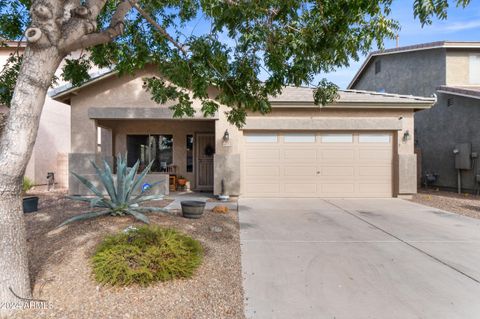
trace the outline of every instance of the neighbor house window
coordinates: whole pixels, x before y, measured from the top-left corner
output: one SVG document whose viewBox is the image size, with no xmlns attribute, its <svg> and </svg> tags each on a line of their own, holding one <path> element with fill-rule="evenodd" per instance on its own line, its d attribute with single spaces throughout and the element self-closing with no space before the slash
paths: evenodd
<svg viewBox="0 0 480 319">
<path fill-rule="evenodd" d="M 193 135 L 187 135 L 186 138 L 186 171 L 189 172 L 193 172 L 193 154 L 194 140 Z"/>
<path fill-rule="evenodd" d="M 173 164 L 173 135 L 127 135 L 127 163 L 129 167 L 133 166 L 137 160 L 140 160 L 140 171 L 144 169 L 149 163 L 153 161 L 151 172 L 166 172 L 169 165 Z"/>
<path fill-rule="evenodd" d="M 470 55 L 469 72 L 469 83 L 472 84 L 480 84 L 480 55 L 476 54 L 474 55 Z"/>
<path fill-rule="evenodd" d="M 261 133 L 257 133 L 259 134 L 250 134 L 246 135 L 246 141 L 249 143 L 277 143 L 278 139 L 277 134 Z"/>
<path fill-rule="evenodd" d="M 381 72 L 381 61 L 379 60 L 375 62 L 375 74 L 377 74 Z"/>
<path fill-rule="evenodd" d="M 322 143 L 352 143 L 353 141 L 353 135 L 351 134 L 325 134 L 321 136 Z"/>
</svg>

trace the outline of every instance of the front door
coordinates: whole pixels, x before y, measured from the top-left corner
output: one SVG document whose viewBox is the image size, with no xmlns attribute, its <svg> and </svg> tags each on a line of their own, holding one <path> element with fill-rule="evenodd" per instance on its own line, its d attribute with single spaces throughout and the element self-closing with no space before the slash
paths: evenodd
<svg viewBox="0 0 480 319">
<path fill-rule="evenodd" d="M 206 191 L 213 191 L 214 169 L 215 140 L 215 133 L 196 133 L 196 145 L 195 149 L 196 157 L 196 189 Z"/>
</svg>

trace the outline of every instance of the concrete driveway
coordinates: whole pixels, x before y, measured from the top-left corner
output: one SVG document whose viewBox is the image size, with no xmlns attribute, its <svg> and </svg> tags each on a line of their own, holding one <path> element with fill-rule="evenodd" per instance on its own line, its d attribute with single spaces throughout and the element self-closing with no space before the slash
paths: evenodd
<svg viewBox="0 0 480 319">
<path fill-rule="evenodd" d="M 311 318 L 398 319 L 419 318 L 429 319 L 454 318 L 471 319 L 480 318 L 480 221 L 398 199 L 241 199 L 239 204 L 242 252 L 242 269 L 244 278 L 246 312 L 247 318 Z"/>
</svg>

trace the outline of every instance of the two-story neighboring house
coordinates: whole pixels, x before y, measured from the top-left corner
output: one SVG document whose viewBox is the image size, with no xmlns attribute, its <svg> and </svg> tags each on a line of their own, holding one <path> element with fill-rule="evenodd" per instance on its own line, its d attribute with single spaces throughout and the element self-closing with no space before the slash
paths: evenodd
<svg viewBox="0 0 480 319">
<path fill-rule="evenodd" d="M 54 100 L 47 96 L 40 120 L 40 124 L 36 141 L 30 160 L 25 173 L 25 176 L 32 180 L 35 185 L 42 185 L 47 183 L 47 173 L 51 172 L 55 173 L 55 179 L 57 187 L 68 187 L 68 154 L 70 150 L 70 108 Z M 0 72 L 7 61 L 8 57 L 13 53 L 22 54 L 26 44 L 13 41 L 5 41 L 4 46 L 0 46 Z M 9 110 L 5 105 L 0 105 L 0 121 L 7 116 Z"/>
<path fill-rule="evenodd" d="M 427 174 L 439 174 L 432 185 L 448 188 L 458 188 L 458 171 L 455 167 L 454 149 L 458 143 L 471 143 L 473 153 L 480 152 L 480 42 L 455 42 L 443 41 L 402 47 L 374 52 L 369 55 L 349 85 L 349 89 L 367 90 L 392 93 L 422 96 L 437 96 L 437 103 L 433 108 L 415 113 L 415 144 L 421 154 L 421 166 L 422 178 Z M 480 166 L 474 154 L 468 169 L 460 170 L 462 189 L 476 190 L 477 186 L 476 176 L 480 170 Z"/>
</svg>

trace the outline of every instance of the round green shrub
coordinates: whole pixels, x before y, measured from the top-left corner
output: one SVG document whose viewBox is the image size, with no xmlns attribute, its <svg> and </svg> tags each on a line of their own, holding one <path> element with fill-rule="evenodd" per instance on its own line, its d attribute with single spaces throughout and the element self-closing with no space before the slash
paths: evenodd
<svg viewBox="0 0 480 319">
<path fill-rule="evenodd" d="M 92 259 L 94 277 L 99 283 L 124 286 L 134 284 L 145 286 L 158 281 L 165 281 L 180 278 L 187 278 L 192 276 L 196 268 L 201 264 L 203 256 L 203 248 L 199 242 L 172 229 L 165 229 L 154 226 L 144 226 L 135 230 L 107 237 L 98 247 Z"/>
</svg>

